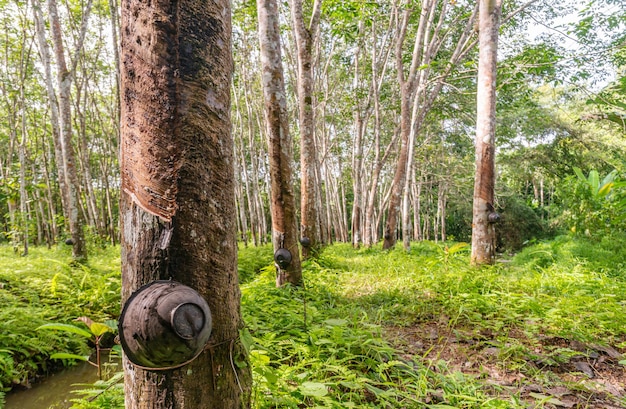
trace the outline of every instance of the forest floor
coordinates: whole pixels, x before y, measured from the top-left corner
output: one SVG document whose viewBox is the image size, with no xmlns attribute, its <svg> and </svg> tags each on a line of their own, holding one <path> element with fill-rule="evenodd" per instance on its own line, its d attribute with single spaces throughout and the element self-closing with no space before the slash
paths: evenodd
<svg viewBox="0 0 626 409">
<path fill-rule="evenodd" d="M 445 361 L 450 370 L 457 371 L 491 386 L 493 395 L 504 399 L 516 397 L 529 403 L 530 408 L 539 401 L 543 407 L 558 408 L 583 408 L 616 409 L 624 408 L 623 404 L 626 397 L 626 381 L 624 365 L 619 363 L 623 355 L 614 348 L 595 344 L 588 345 L 578 341 L 549 337 L 533 342 L 532 358 L 526 361 L 521 369 L 509 364 L 512 351 L 507 351 L 515 342 L 499 347 L 493 346 L 493 334 L 449 329 L 444 319 L 442 323 L 432 323 L 415 327 L 387 327 L 385 333 L 406 360 L 420 359 L 427 361 L 433 369 L 438 361 Z M 569 357 L 558 362 L 548 356 L 556 348 L 571 352 Z M 522 333 L 507 335 L 512 341 L 531 342 Z M 430 402 L 435 403 L 443 401 L 442 391 L 432 391 Z M 572 350 L 579 353 L 572 356 Z"/>
<path fill-rule="evenodd" d="M 284 408 L 349 409 L 607 409 L 626 408 L 626 254 L 626 235 L 595 240 L 565 236 L 529 246 L 506 262 L 480 268 L 470 267 L 467 243 L 413 243 L 411 250 L 354 249 L 348 244 L 329 245 L 318 256 L 303 263 L 305 288 L 276 287 L 271 245 L 240 247 L 238 264 L 242 296 L 241 310 L 246 326 L 239 336 L 249 353 L 249 363 L 253 373 L 252 407 L 256 409 Z M 93 249 L 87 265 L 72 263 L 68 249 L 33 249 L 29 257 L 23 257 L 0 245 L 0 409 L 3 392 L 16 385 L 25 385 L 59 365 L 49 358 L 55 352 L 85 353 L 85 340 L 39 329 L 46 323 L 76 323 L 76 317 L 87 316 L 102 322 L 120 315 L 120 248 Z M 103 392 L 93 401 L 90 395 L 72 407 L 123 409 L 123 388 L 109 385 L 93 386 Z"/>
<path fill-rule="evenodd" d="M 626 408 L 626 254 L 622 251 L 626 237 L 591 241 L 564 235 L 549 242 L 537 243 L 512 256 L 508 262 L 478 269 L 468 265 L 467 244 L 415 243 L 408 252 L 399 248 L 386 252 L 379 249 L 354 249 L 342 243 L 327 247 L 319 257 L 303 264 L 307 288 L 290 294 L 272 288 L 273 268 L 269 266 L 243 287 L 243 313 L 255 343 L 252 354 L 258 408 L 273 407 L 479 409 L 536 409 L 607 409 Z M 302 298 L 306 300 L 302 317 Z"/>
</svg>

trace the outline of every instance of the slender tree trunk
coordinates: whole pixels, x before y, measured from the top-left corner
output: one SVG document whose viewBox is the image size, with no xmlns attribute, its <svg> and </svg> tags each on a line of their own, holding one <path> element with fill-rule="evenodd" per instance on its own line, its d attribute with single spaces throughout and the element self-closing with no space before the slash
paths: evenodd
<svg viewBox="0 0 626 409">
<path fill-rule="evenodd" d="M 422 176 L 420 173 L 419 179 L 416 183 L 415 180 L 413 186 L 414 210 L 415 212 L 414 223 L 414 230 L 413 228 L 414 235 L 414 239 L 420 242 L 423 238 L 421 227 L 422 221 L 421 214 L 422 210 L 421 206 L 422 180 Z"/>
<path fill-rule="evenodd" d="M 496 85 L 496 74 L 497 52 L 499 23 L 502 4 L 500 0 L 481 0 L 479 12 L 479 58 L 477 88 L 476 164 L 476 168 L 473 203 L 472 242 L 471 262 L 473 265 L 492 264 L 495 260 L 495 225 L 489 221 L 489 214 L 494 211 L 495 165 Z"/>
<path fill-rule="evenodd" d="M 41 153 L 43 160 L 43 175 L 46 186 L 44 195 L 46 204 L 47 213 L 45 219 L 47 219 L 50 227 L 49 230 L 50 235 L 47 242 L 50 247 L 55 241 L 58 234 L 58 230 L 56 222 L 56 210 L 53 195 L 53 184 L 49 168 L 50 166 L 49 159 L 52 155 L 49 151 L 49 144 L 48 144 L 44 134 L 42 137 L 42 153 Z"/>
<path fill-rule="evenodd" d="M 27 210 L 28 195 L 26 189 L 26 171 L 27 167 L 26 158 L 26 137 L 27 133 L 26 124 L 26 116 L 24 102 L 24 95 L 23 82 L 20 89 L 22 107 L 21 130 L 22 133 L 19 148 L 20 176 L 20 202 L 21 224 L 23 247 L 23 256 L 27 256 L 29 251 L 29 222 L 30 216 Z"/>
<path fill-rule="evenodd" d="M 69 190 L 66 185 L 67 181 L 63 164 L 63 152 L 61 146 L 61 135 L 59 113 L 58 103 L 54 87 L 49 50 L 43 21 L 43 14 L 38 0 L 32 0 L 34 17 L 40 56 L 44 70 L 44 76 L 46 85 L 46 89 L 50 108 L 50 117 L 54 148 L 55 160 L 61 200 L 62 210 L 63 215 L 66 220 L 69 218 L 67 211 L 69 207 L 69 198 L 66 196 Z"/>
<path fill-rule="evenodd" d="M 115 113 L 114 117 L 115 123 L 119 123 L 120 115 L 120 67 L 119 44 L 119 37 L 118 33 L 119 23 L 118 4 L 117 0 L 109 0 L 109 11 L 111 30 L 111 37 L 113 44 L 114 65 L 115 73 Z M 119 127 L 115 127 L 116 132 L 119 133 Z M 115 139 L 119 141 L 119 134 L 117 134 Z"/>
<path fill-rule="evenodd" d="M 414 174 L 413 163 L 415 142 L 416 136 L 414 132 L 410 132 L 409 136 L 407 158 L 406 157 L 407 164 L 406 175 L 404 182 L 404 187 L 402 193 L 402 229 L 403 246 L 406 252 L 410 252 L 411 228 L 410 217 L 411 213 L 410 188 L 414 179 Z"/>
<path fill-rule="evenodd" d="M 67 205 L 66 214 L 73 244 L 72 249 L 73 257 L 78 260 L 87 260 L 87 249 L 84 236 L 83 226 L 84 222 L 82 218 L 80 205 L 80 188 L 76 165 L 76 161 L 72 141 L 71 102 L 71 86 L 78 53 L 82 50 L 82 46 L 87 27 L 87 23 L 90 14 L 92 1 L 87 2 L 84 12 L 79 41 L 74 59 L 74 65 L 71 70 L 67 67 L 59 17 L 56 0 L 48 0 L 48 9 L 52 34 L 52 40 L 57 66 L 57 74 L 59 118 L 61 156 L 65 177 L 65 182 Z"/>
<path fill-rule="evenodd" d="M 441 239 L 444 243 L 447 239 L 446 226 L 446 216 L 447 194 L 447 190 L 444 184 L 440 183 L 439 190 L 438 195 L 439 193 L 438 199 L 439 213 L 440 221 Z"/>
<path fill-rule="evenodd" d="M 286 98 L 282 64 L 278 8 L 276 0 L 257 0 L 257 7 L 259 19 L 259 35 L 261 51 L 262 84 L 265 104 L 266 126 L 268 137 L 271 185 L 272 238 L 275 252 L 284 249 L 291 254 L 291 262 L 282 264 L 277 261 L 277 287 L 288 283 L 298 286 L 303 284 L 298 242 L 297 225 L 292 177 L 292 142 L 289 132 Z"/>
<path fill-rule="evenodd" d="M 104 237 L 105 234 L 102 220 L 99 215 L 97 201 L 93 186 L 93 182 L 90 157 L 91 155 L 87 138 L 87 122 L 82 107 L 88 107 L 88 92 L 85 78 L 82 84 L 76 81 L 76 97 L 77 101 L 75 110 L 78 123 L 78 141 L 77 146 L 78 156 L 83 182 L 83 188 L 85 199 L 85 204 L 87 216 L 89 223 L 100 236 Z M 87 71 L 89 67 L 83 67 L 83 70 Z M 81 95 L 83 99 L 81 105 Z"/>
<path fill-rule="evenodd" d="M 121 155 L 122 193 L 121 207 L 122 235 L 122 298 L 124 302 L 141 286 L 158 279 L 172 279 L 195 289 L 208 303 L 212 313 L 213 329 L 208 344 L 196 359 L 182 367 L 158 372 L 145 370 L 124 359 L 126 409 L 186 409 L 209 408 L 239 409 L 250 406 L 251 371 L 238 333 L 242 326 L 237 270 L 236 220 L 234 196 L 233 144 L 230 131 L 230 81 L 232 72 L 230 2 L 223 0 L 208 3 L 200 0 L 183 0 L 176 3 L 124 0 L 122 4 L 121 83 L 122 90 Z"/>
<path fill-rule="evenodd" d="M 355 92 L 356 109 L 354 109 L 354 131 L 352 153 L 352 165 L 353 201 L 351 227 L 352 233 L 352 244 L 354 248 L 359 247 L 362 240 L 362 226 L 363 216 L 362 212 L 363 192 L 363 136 L 366 126 L 363 116 L 364 107 L 359 104 L 359 99 L 357 95 L 360 86 L 360 82 L 359 78 L 361 45 L 359 44 L 355 53 L 355 62 L 353 84 L 353 88 Z M 361 34 L 363 27 L 363 22 L 361 19 L 358 24 L 359 34 Z"/>
<path fill-rule="evenodd" d="M 297 80 L 300 136 L 301 145 L 301 234 L 303 238 L 307 238 L 310 244 L 302 247 L 302 255 L 305 260 L 321 245 L 320 211 L 318 206 L 320 193 L 318 187 L 316 174 L 318 167 L 318 160 L 314 132 L 315 128 L 313 104 L 313 71 L 312 50 L 313 42 L 317 35 L 321 10 L 321 0 L 314 0 L 312 15 L 308 28 L 305 24 L 302 4 L 302 0 L 291 0 L 291 19 L 296 39 L 298 71 Z"/>
</svg>

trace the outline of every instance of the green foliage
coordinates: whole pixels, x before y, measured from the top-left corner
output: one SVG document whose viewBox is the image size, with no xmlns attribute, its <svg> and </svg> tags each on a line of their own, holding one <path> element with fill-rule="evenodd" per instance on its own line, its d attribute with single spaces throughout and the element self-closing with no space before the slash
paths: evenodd
<svg viewBox="0 0 626 409">
<path fill-rule="evenodd" d="M 120 281 L 118 248 L 110 248 L 94 254 L 89 265 L 74 264 L 71 260 L 71 255 L 67 249 L 57 249 L 31 248 L 29 257 L 21 257 L 8 246 L 0 246 L 0 388 L 5 390 L 17 384 L 28 385 L 31 378 L 49 372 L 70 361 L 64 360 L 56 362 L 50 359 L 53 354 L 61 352 L 81 356 L 87 355 L 87 346 L 84 338 L 77 333 L 82 330 L 73 325 L 74 333 L 37 330 L 41 326 L 59 328 L 81 316 L 88 315 L 104 320 L 119 313 Z"/>
<path fill-rule="evenodd" d="M 566 179 L 557 192 L 564 210 L 562 216 L 562 222 L 567 223 L 573 233 L 599 237 L 624 228 L 626 220 L 623 214 L 623 206 L 621 202 L 623 183 L 616 183 L 617 170 L 610 172 L 602 178 L 596 170 L 591 170 L 586 177 L 580 169 L 575 167 L 574 169 L 576 177 L 571 176 Z"/>
<path fill-rule="evenodd" d="M 261 270 L 269 265 L 273 264 L 273 247 L 271 243 L 260 246 L 248 246 L 244 247 L 240 242 L 239 246 L 238 267 L 239 283 L 245 283 L 251 281 Z"/>
<path fill-rule="evenodd" d="M 413 349 L 411 354 L 401 352 L 394 331 L 415 331 L 438 328 L 441 342 L 450 342 L 450 338 L 467 339 L 478 348 L 490 348 L 496 351 L 499 368 L 524 373 L 528 383 L 555 385 L 553 377 L 539 373 L 531 363 L 539 359 L 554 365 L 576 359 L 582 353 L 559 345 L 544 348 L 539 358 L 537 344 L 543 339 L 560 339 L 614 345 L 626 342 L 626 319 L 623 314 L 623 305 L 626 301 L 626 254 L 622 250 L 626 244 L 626 234 L 592 241 L 584 237 L 562 236 L 550 242 L 541 242 L 526 248 L 509 263 L 477 269 L 468 266 L 468 245 L 461 243 L 438 244 L 430 242 L 413 243 L 410 253 L 403 250 L 355 249 L 346 243 L 328 246 L 317 258 L 304 263 L 306 288 L 275 288 L 270 246 L 264 249 L 245 247 L 240 249 L 241 268 L 249 279 L 242 286 L 242 311 L 247 325 L 241 332 L 242 344 L 248 349 L 254 377 L 253 396 L 254 408 L 498 408 L 528 408 L 527 399 L 532 399 L 536 408 L 550 408 L 550 395 L 522 397 L 496 388 L 479 374 L 462 373 L 446 356 L 433 356 Z M 74 409 L 123 408 L 123 392 L 120 373 L 111 379 L 84 386 L 72 400 Z M 3 343 L 0 349 L 0 371 L 17 371 L 14 344 Z M 67 330 L 91 336 L 109 326 L 90 326 L 90 331 L 70 329 L 67 325 L 49 324 L 43 328 Z M 20 330 L 14 322 L 2 332 L 16 335 Z M 57 352 L 69 336 L 53 338 Z M 18 298 L 32 292 L 16 285 Z M 36 336 L 54 336 L 58 331 L 41 331 Z M 118 258 L 110 252 L 112 262 L 103 264 L 114 265 Z M 269 262 L 259 270 L 260 258 Z"/>
<path fill-rule="evenodd" d="M 72 405 L 72 409 L 124 409 L 123 376 L 123 372 L 119 372 L 107 380 L 100 380 L 93 384 L 88 384 L 82 385 L 84 388 L 73 392 L 73 394 L 79 395 L 79 398 L 71 399 Z"/>
<path fill-rule="evenodd" d="M 389 341 L 388 328 L 427 327 L 443 320 L 450 334 L 472 334 L 487 345 L 498 346 L 500 364 L 525 373 L 530 377 L 537 376 L 529 362 L 537 358 L 534 351 L 538 338 L 549 337 L 610 344 L 625 340 L 626 322 L 621 312 L 626 292 L 626 277 L 623 273 L 626 256 L 617 250 L 626 244 L 626 237 L 616 237 L 598 243 L 562 235 L 558 240 L 529 247 L 509 264 L 478 269 L 468 267 L 468 255 L 462 243 L 447 246 L 426 242 L 413 244 L 410 254 L 398 249 L 386 252 L 374 249 L 355 250 L 348 245 L 334 244 L 317 259 L 304 265 L 307 289 L 274 288 L 274 267 L 267 267 L 253 280 L 243 286 L 243 311 L 248 327 L 241 333 L 253 364 L 255 407 L 316 407 L 337 408 L 352 407 L 391 408 L 459 407 L 468 408 L 520 408 L 526 405 L 519 397 L 496 394 L 481 379 L 459 373 L 445 361 L 401 355 Z M 580 353 L 562 348 L 549 348 L 544 359 L 565 363 Z M 550 402 L 534 397 L 538 407 L 549 407 Z M 516 333 L 525 334 L 521 339 L 510 336 Z"/>
<path fill-rule="evenodd" d="M 542 214 L 538 207 L 533 207 L 517 196 L 504 196 L 498 198 L 498 210 L 502 216 L 501 221 L 496 225 L 497 245 L 499 251 L 519 251 L 526 243 L 550 237 L 554 234 L 553 230 L 550 226 L 546 214 Z"/>
</svg>

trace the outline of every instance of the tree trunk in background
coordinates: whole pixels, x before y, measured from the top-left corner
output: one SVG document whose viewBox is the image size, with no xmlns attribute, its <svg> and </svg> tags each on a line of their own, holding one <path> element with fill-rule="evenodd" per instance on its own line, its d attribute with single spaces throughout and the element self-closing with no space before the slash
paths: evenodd
<svg viewBox="0 0 626 409">
<path fill-rule="evenodd" d="M 358 248 L 363 240 L 362 236 L 363 220 L 363 181 L 364 177 L 363 172 L 363 138 L 366 127 L 366 112 L 369 108 L 369 101 L 361 103 L 359 96 L 360 78 L 359 72 L 360 68 L 360 64 L 361 42 L 359 42 L 354 57 L 355 61 L 353 83 L 354 96 L 356 108 L 354 110 L 354 129 L 352 153 L 351 164 L 351 169 L 353 193 L 352 220 L 351 219 L 352 242 L 353 247 Z M 362 35 L 363 27 L 363 22 L 361 19 L 358 23 L 359 36 Z M 368 101 L 373 91 L 371 86 Z"/>
<path fill-rule="evenodd" d="M 290 0 L 291 16 L 296 41 L 298 70 L 297 71 L 297 78 L 301 156 L 301 236 L 308 239 L 310 244 L 302 247 L 302 255 L 305 260 L 321 245 L 321 234 L 319 201 L 320 193 L 318 183 L 318 170 L 319 166 L 314 132 L 315 128 L 313 105 L 313 75 L 312 46 L 317 34 L 321 10 L 321 0 L 314 1 L 311 19 L 308 29 L 305 25 L 302 4 L 302 0 Z"/>
<path fill-rule="evenodd" d="M 481 0 L 479 8 L 479 57 L 477 87 L 476 161 L 476 168 L 473 203 L 472 242 L 471 261 L 472 265 L 492 264 L 495 260 L 495 225 L 489 222 L 489 214 L 494 211 L 495 165 L 496 87 L 496 70 L 498 34 L 502 0 Z"/>
<path fill-rule="evenodd" d="M 32 0 L 33 10 L 38 47 L 40 56 L 44 70 L 44 77 L 50 110 L 50 116 L 52 133 L 54 148 L 54 153 L 61 200 L 63 216 L 68 219 L 66 212 L 69 206 L 69 198 L 66 196 L 67 192 L 65 171 L 63 165 L 63 155 L 61 147 L 61 136 L 58 104 L 54 88 L 49 50 L 45 32 L 43 14 L 38 0 Z M 52 191 L 49 192 L 50 203 L 52 203 Z"/>
<path fill-rule="evenodd" d="M 115 77 L 115 88 L 116 92 L 115 103 L 116 106 L 114 118 L 119 124 L 120 112 L 120 67 L 119 44 L 119 38 L 118 31 L 119 25 L 118 4 L 117 0 L 108 0 L 111 29 L 111 38 L 113 46 Z M 119 135 L 116 135 L 116 140 L 119 140 Z M 119 132 L 119 126 L 115 129 Z"/>
<path fill-rule="evenodd" d="M 298 236 L 291 163 L 293 159 L 292 142 L 289 132 L 285 89 L 282 64 L 278 8 L 276 0 L 257 0 L 257 6 L 259 22 L 259 36 L 261 53 L 262 85 L 265 105 L 266 128 L 268 135 L 271 186 L 272 239 L 275 250 L 284 249 L 289 251 L 292 257 L 291 262 L 284 266 L 277 263 L 277 275 L 276 282 L 279 287 L 288 283 L 298 286 L 303 284 L 298 241 Z"/>
<path fill-rule="evenodd" d="M 427 5 L 422 2 L 422 7 L 416 40 L 413 52 L 411 66 L 407 76 L 404 72 L 404 57 L 403 48 L 411 13 L 411 8 L 405 8 L 402 17 L 402 22 L 398 29 L 395 52 L 398 83 L 400 88 L 400 128 L 401 142 L 399 155 L 396 164 L 384 233 L 383 249 L 389 249 L 396 245 L 397 225 L 406 177 L 409 158 L 410 138 L 412 133 L 411 108 L 416 82 L 416 72 L 424 36 Z"/>
<path fill-rule="evenodd" d="M 242 325 L 237 270 L 236 218 L 234 196 L 233 144 L 230 131 L 230 84 L 232 71 L 230 1 L 183 0 L 176 3 L 124 0 L 122 4 L 121 83 L 122 90 L 121 145 L 122 196 L 121 205 L 122 242 L 122 302 L 141 286 L 158 279 L 172 279 L 195 289 L 208 303 L 212 312 L 213 330 L 207 346 L 195 360 L 180 368 L 157 372 L 143 370 L 124 359 L 126 409 L 187 409 L 210 408 L 237 409 L 249 407 L 251 383 L 250 365 L 235 365 L 248 360 L 238 335 Z"/>
<path fill-rule="evenodd" d="M 19 146 L 20 177 L 19 175 L 20 185 L 20 202 L 21 224 L 23 247 L 23 256 L 27 256 L 29 251 L 29 224 L 30 215 L 27 211 L 28 195 L 26 189 L 26 169 L 28 168 L 26 158 L 26 138 L 27 134 L 26 121 L 26 108 L 24 105 L 24 89 L 23 76 L 21 85 L 20 83 L 21 123 L 21 138 Z M 22 62 L 22 68 L 24 68 L 24 62 Z"/>
<path fill-rule="evenodd" d="M 406 175 L 404 181 L 404 187 L 402 193 L 402 237 L 404 250 L 410 252 L 411 230 L 411 221 L 410 223 L 411 215 L 411 188 L 415 173 L 413 166 L 413 162 L 415 142 L 416 137 L 415 132 L 411 131 L 409 135 L 407 154 Z"/>
<path fill-rule="evenodd" d="M 48 7 L 54 52 L 56 57 L 59 113 L 60 142 L 62 158 L 56 158 L 62 162 L 65 176 L 65 183 L 67 203 L 66 214 L 73 244 L 72 249 L 73 257 L 78 260 L 87 260 L 87 251 L 83 228 L 84 221 L 81 212 L 79 180 L 76 167 L 76 160 L 72 140 L 71 103 L 71 88 L 74 68 L 77 61 L 77 54 L 81 51 L 91 9 L 91 0 L 86 4 L 81 25 L 81 30 L 73 62 L 74 66 L 70 71 L 67 67 L 59 17 L 57 8 L 56 0 L 48 0 Z"/>
<path fill-rule="evenodd" d="M 393 247 L 396 241 L 397 215 L 399 211 L 409 163 L 413 159 L 408 153 L 411 135 L 414 135 L 413 142 L 420 133 L 426 118 L 452 70 L 467 54 L 475 44 L 472 38 L 476 9 L 472 12 L 459 36 L 456 40 L 456 47 L 446 62 L 445 67 L 436 78 L 431 80 L 432 69 L 431 64 L 435 59 L 443 42 L 447 41 L 448 31 L 442 29 L 449 3 L 436 0 L 423 0 L 419 22 L 411 57 L 411 64 L 405 77 L 404 70 L 404 59 L 403 46 L 407 28 L 411 15 L 411 8 L 405 4 L 401 23 L 396 40 L 396 61 L 401 97 L 401 149 L 396 165 L 384 234 L 385 238 L 383 248 L 387 249 Z"/>
</svg>

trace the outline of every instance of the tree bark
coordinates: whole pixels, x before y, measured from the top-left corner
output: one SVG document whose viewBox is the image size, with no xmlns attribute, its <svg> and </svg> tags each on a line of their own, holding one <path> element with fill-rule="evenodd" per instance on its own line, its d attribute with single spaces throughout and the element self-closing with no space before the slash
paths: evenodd
<svg viewBox="0 0 626 409">
<path fill-rule="evenodd" d="M 315 127 L 313 105 L 313 72 L 312 49 L 313 42 L 317 35 L 321 10 L 321 0 L 314 0 L 312 15 L 309 26 L 305 26 L 303 11 L 302 0 L 290 0 L 291 17 L 296 40 L 298 71 L 297 79 L 301 157 L 301 234 L 303 238 L 308 238 L 310 245 L 302 247 L 302 255 L 305 260 L 321 245 L 320 211 L 318 206 L 320 194 L 317 181 L 318 158 L 314 132 Z"/>
<path fill-rule="evenodd" d="M 121 147 L 122 198 L 121 203 L 122 245 L 122 300 L 126 301 L 133 292 L 143 285 L 157 279 L 172 279 L 195 289 L 208 303 L 212 313 L 213 329 L 206 348 L 195 360 L 180 368 L 158 372 L 145 370 L 124 359 L 126 409 L 186 409 L 209 408 L 239 409 L 250 405 L 251 376 L 246 354 L 239 338 L 242 323 L 236 261 L 236 222 L 234 195 L 233 144 L 230 132 L 230 82 L 232 73 L 230 3 L 225 0 L 206 2 L 198 0 L 164 1 L 148 3 L 138 0 L 124 0 L 122 4 L 121 75 L 122 98 Z"/>
<path fill-rule="evenodd" d="M 69 206 L 68 189 L 66 186 L 66 178 L 62 160 L 63 156 L 61 145 L 61 135 L 58 103 L 54 87 L 49 50 L 45 31 L 43 15 L 38 0 L 31 0 L 33 5 L 33 11 L 38 44 L 40 56 L 44 70 L 44 76 L 49 104 L 50 110 L 50 117 L 54 149 L 54 154 L 60 193 L 63 216 L 68 220 L 67 210 Z M 50 197 L 52 192 L 49 192 Z"/>
<path fill-rule="evenodd" d="M 285 89 L 282 64 L 277 0 L 257 0 L 257 6 L 259 21 L 259 36 L 261 52 L 262 86 L 264 95 L 266 127 L 268 136 L 271 188 L 272 238 L 274 250 L 285 249 L 289 251 L 292 257 L 291 262 L 283 266 L 277 263 L 277 272 L 276 285 L 281 286 L 288 283 L 297 286 L 302 285 L 302 275 L 298 242 L 298 237 L 292 177 L 292 142 L 289 132 Z"/>
<path fill-rule="evenodd" d="M 476 167 L 473 203 L 472 242 L 471 261 L 472 265 L 492 264 L 495 260 L 495 225 L 489 222 L 489 213 L 494 212 L 495 165 L 496 87 L 496 71 L 498 34 L 502 0 L 481 0 L 479 8 L 479 57 L 477 87 L 477 115 L 476 138 Z"/>
<path fill-rule="evenodd" d="M 88 1 L 85 7 L 81 29 L 72 68 L 68 69 L 66 61 L 60 22 L 56 0 L 48 0 L 48 7 L 54 52 L 56 57 L 60 138 L 61 160 L 64 171 L 67 204 L 66 215 L 72 240 L 72 254 L 75 259 L 82 261 L 87 260 L 87 250 L 83 228 L 84 221 L 82 217 L 80 206 L 80 186 L 76 166 L 76 160 L 72 140 L 71 103 L 71 86 L 78 54 L 82 49 L 83 42 L 91 9 L 92 0 Z"/>
</svg>

